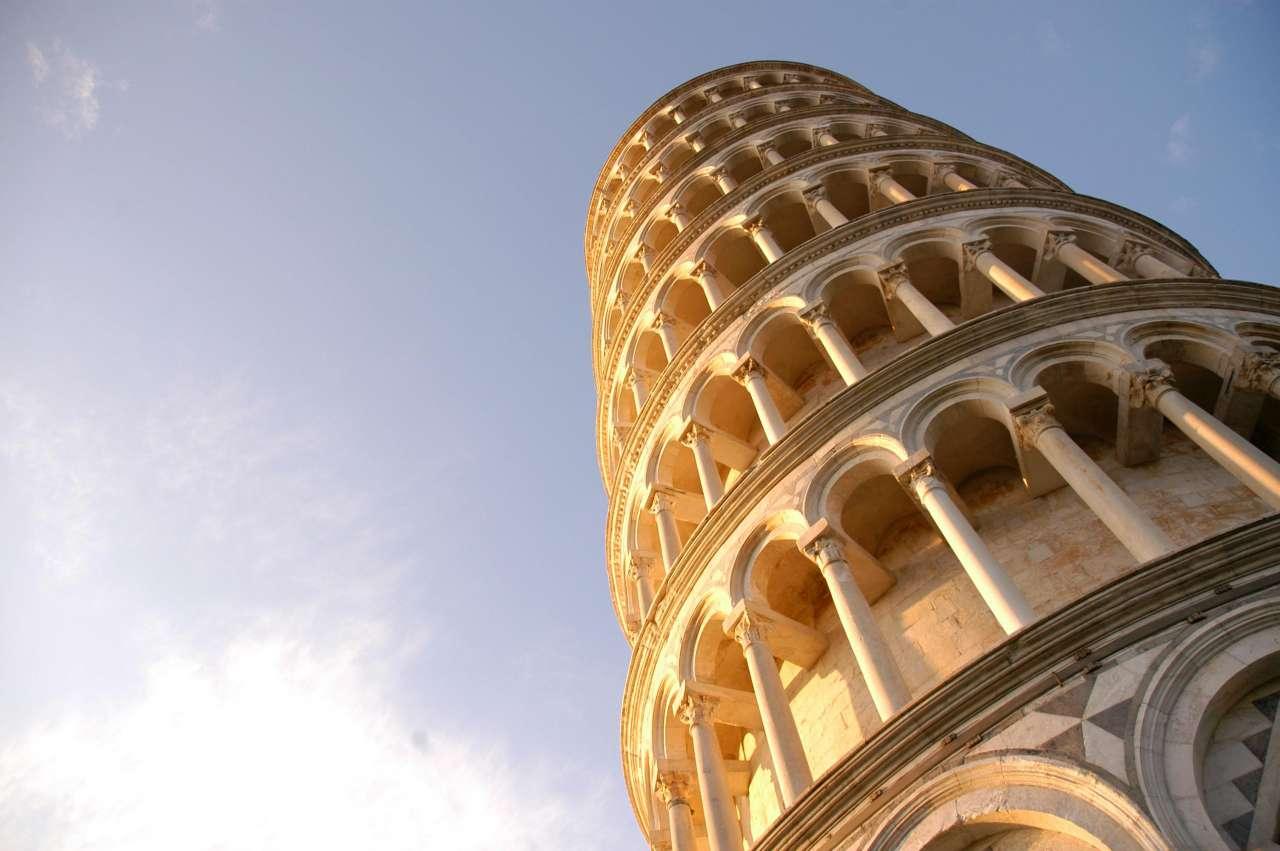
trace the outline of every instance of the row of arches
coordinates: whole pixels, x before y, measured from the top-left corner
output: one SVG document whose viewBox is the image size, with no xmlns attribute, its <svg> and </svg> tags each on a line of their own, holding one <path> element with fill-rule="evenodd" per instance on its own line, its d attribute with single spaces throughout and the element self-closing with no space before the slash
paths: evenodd
<svg viewBox="0 0 1280 851">
<path fill-rule="evenodd" d="M 719 351 L 706 356 L 702 375 L 691 380 L 680 408 L 681 418 L 704 418 L 757 452 L 772 442 L 766 433 L 771 402 L 784 428 L 844 388 L 918 344 L 976 316 L 1050 292 L 1137 277 L 1179 277 L 1194 269 L 1190 260 L 1154 246 L 1124 228 L 1076 217 L 1021 214 L 975 215 L 969 222 L 899 235 L 887 234 L 878 248 L 828 264 L 804 284 L 757 306 Z M 658 381 L 680 380 L 664 374 L 680 348 L 726 296 L 754 274 L 734 245 L 711 244 L 706 258 L 656 292 L 656 310 L 644 318 L 624 353 L 605 408 L 610 437 L 609 461 L 616 464 L 644 405 Z M 765 375 L 765 392 L 756 400 L 734 376 L 746 358 Z M 787 193 L 775 196 L 780 206 L 790 203 Z M 799 237 L 780 228 L 788 241 Z"/>
<path fill-rule="evenodd" d="M 705 176 L 719 171 L 721 182 L 742 182 L 763 168 L 818 147 L 859 140 L 914 135 L 946 135 L 945 126 L 895 110 L 866 109 L 854 114 L 837 113 L 834 117 L 827 108 L 816 115 L 811 107 L 854 106 L 849 96 L 822 95 L 771 102 L 765 101 L 705 122 L 703 128 L 691 131 L 666 146 L 664 155 L 640 171 L 629 174 L 625 185 L 600 205 L 612 223 L 599 234 L 606 247 L 605 262 L 628 238 L 639 222 L 647 220 L 651 209 L 672 181 L 680 179 L 680 169 L 704 151 L 715 149 L 714 156 L 697 158 L 698 174 Z M 737 141 L 726 143 L 729 136 L 735 136 Z"/>
<path fill-rule="evenodd" d="M 710 848 L 738 849 L 801 795 L 816 776 L 952 671 L 1029 623 L 1140 564 L 1280 507 L 1280 469 L 1273 440 L 1280 426 L 1280 323 L 1238 322 L 1232 331 L 1192 322 L 1136 321 L 1113 343 L 1074 337 L 1034 347 L 1003 372 L 944 384 L 922 397 L 893 432 L 857 434 L 813 471 L 790 503 L 768 507 L 708 576 L 724 576 L 680 608 L 664 658 L 669 666 L 652 687 L 645 766 L 655 793 L 649 802 L 655 828 L 706 834 Z M 673 807 L 670 776 L 681 771 L 692 793 Z"/>
</svg>

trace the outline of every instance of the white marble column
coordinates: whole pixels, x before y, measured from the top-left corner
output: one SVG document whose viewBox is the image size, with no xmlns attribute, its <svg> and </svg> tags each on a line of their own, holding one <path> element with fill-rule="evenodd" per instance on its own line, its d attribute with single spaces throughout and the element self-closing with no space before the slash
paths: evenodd
<svg viewBox="0 0 1280 851">
<path fill-rule="evenodd" d="M 688 695 L 678 708 L 681 720 L 689 726 L 703 807 L 708 843 L 711 851 L 742 851 L 742 838 L 728 786 L 726 770 L 715 732 L 713 714 L 718 703 L 715 699 L 700 695 Z"/>
<path fill-rule="evenodd" d="M 679 342 L 676 334 L 674 321 L 667 314 L 659 313 L 654 316 L 651 327 L 658 335 L 668 362 L 672 360 L 679 347 Z"/>
<path fill-rule="evenodd" d="M 790 806 L 812 783 L 812 778 L 795 720 L 772 653 L 766 640 L 767 628 L 748 612 L 744 612 L 734 627 L 734 638 L 742 646 L 784 806 Z"/>
<path fill-rule="evenodd" d="M 768 444 L 772 445 L 780 439 L 785 430 L 785 424 L 769 390 L 763 368 L 753 359 L 748 356 L 738 367 L 733 374 L 734 378 L 742 384 L 750 396 L 759 418 Z"/>
<path fill-rule="evenodd" d="M 867 375 L 868 371 L 857 357 L 844 333 L 832 317 L 826 304 L 821 301 L 803 311 L 800 316 L 819 345 L 833 364 L 846 385 L 851 385 Z"/>
<path fill-rule="evenodd" d="M 680 437 L 681 443 L 690 448 L 693 455 L 706 506 L 709 512 L 723 496 L 724 488 L 713 454 L 707 430 L 699 424 L 690 422 Z"/>
<path fill-rule="evenodd" d="M 648 395 L 648 385 L 643 375 L 633 369 L 628 375 L 626 379 L 631 388 L 636 409 L 637 415 L 643 407 Z"/>
<path fill-rule="evenodd" d="M 996 559 L 954 500 L 933 465 L 931 458 L 926 457 L 900 471 L 899 478 L 910 493 L 914 495 L 939 530 L 1002 628 L 1009 634 L 1019 631 L 1035 621 L 1034 611 L 1003 567 Z"/>
<path fill-rule="evenodd" d="M 1185 278 L 1185 274 L 1170 266 L 1154 256 L 1154 250 L 1149 246 L 1135 240 L 1126 240 L 1122 245 L 1116 264 L 1119 269 L 1131 269 L 1138 278 Z"/>
<path fill-rule="evenodd" d="M 888 129 L 885 125 L 878 123 L 871 123 L 866 126 L 866 137 L 871 138 L 884 137 L 889 135 Z"/>
<path fill-rule="evenodd" d="M 697 280 L 702 288 L 710 309 L 714 311 L 722 305 L 727 297 L 727 289 L 723 280 L 715 268 L 704 259 L 698 262 L 691 271 L 691 275 Z"/>
<path fill-rule="evenodd" d="M 858 586 L 840 543 L 831 534 L 823 534 L 804 543 L 802 549 L 805 555 L 817 565 L 827 585 L 843 628 L 880 718 L 886 721 L 910 701 L 910 692 L 876 622 L 870 607 Z"/>
<path fill-rule="evenodd" d="M 965 259 L 964 266 L 966 270 L 975 268 L 1002 291 L 1015 301 L 1025 301 L 1044 295 L 1041 290 L 997 257 L 991 250 L 991 242 L 986 237 L 962 244 Z"/>
<path fill-rule="evenodd" d="M 894 203 L 902 203 L 913 200 L 917 197 L 894 179 L 889 168 L 882 167 L 869 170 L 869 178 L 872 188 Z"/>
<path fill-rule="evenodd" d="M 727 171 L 722 167 L 716 169 L 711 172 L 711 176 L 716 182 L 718 187 L 723 194 L 728 194 L 734 190 L 738 185 L 736 179 Z"/>
<path fill-rule="evenodd" d="M 643 271 L 646 276 L 650 274 L 653 262 L 653 253 L 649 246 L 640 243 L 637 247 L 634 257 L 641 264 Z"/>
<path fill-rule="evenodd" d="M 942 181 L 944 185 L 957 192 L 971 191 L 980 187 L 960 175 L 953 164 L 936 164 L 935 169 L 935 176 Z"/>
<path fill-rule="evenodd" d="M 724 99 L 724 95 L 715 88 L 711 88 L 704 90 L 704 95 L 710 103 L 718 103 Z"/>
<path fill-rule="evenodd" d="M 826 127 L 821 127 L 814 130 L 815 147 L 824 147 L 838 144 L 840 140 Z"/>
<path fill-rule="evenodd" d="M 637 593 L 637 601 L 640 608 L 639 614 L 642 620 L 647 617 L 653 603 L 652 562 L 646 557 L 632 554 L 628 569 L 628 577 L 635 585 Z"/>
<path fill-rule="evenodd" d="M 706 143 L 705 139 L 700 132 L 695 131 L 685 136 L 685 140 L 693 151 L 695 153 L 699 153 L 706 148 Z"/>
<path fill-rule="evenodd" d="M 1220 421 L 1180 393 L 1173 384 L 1172 372 L 1165 365 L 1158 363 L 1130 373 L 1130 404 L 1136 408 L 1143 405 L 1155 408 L 1189 438 L 1274 509 L 1280 509 L 1280 465 Z"/>
<path fill-rule="evenodd" d="M 825 187 L 820 183 L 803 190 L 802 196 L 807 205 L 818 214 L 829 227 L 835 228 L 845 224 L 850 220 L 829 200 Z"/>
<path fill-rule="evenodd" d="M 689 225 L 690 217 L 688 213 L 681 204 L 676 203 L 667 208 L 666 217 L 673 222 L 678 231 L 682 231 Z"/>
<path fill-rule="evenodd" d="M 1043 397 L 1011 410 L 1016 434 L 1022 446 L 1038 450 L 1083 501 L 1140 563 L 1170 554 L 1175 548 L 1171 541 L 1115 482 L 1070 437 L 1053 415 L 1053 406 Z"/>
<path fill-rule="evenodd" d="M 899 262 L 880 269 L 878 274 L 886 299 L 898 299 L 920 323 L 931 336 L 937 336 L 954 328 L 954 324 L 926 297 L 916 289 L 912 283 L 905 263 Z"/>
<path fill-rule="evenodd" d="M 670 574 L 678 558 L 681 546 L 671 495 L 660 489 L 655 489 L 649 498 L 648 509 L 655 517 L 661 555 L 665 571 Z"/>
<path fill-rule="evenodd" d="M 783 163 L 784 158 L 781 154 L 771 142 L 765 142 L 757 145 L 757 150 L 765 168 Z"/>
<path fill-rule="evenodd" d="M 781 258 L 784 252 L 759 215 L 741 224 L 743 228 L 755 243 L 768 263 L 772 263 Z"/>
<path fill-rule="evenodd" d="M 693 828 L 692 812 L 689 799 L 692 778 L 686 772 L 664 771 L 659 774 L 656 784 L 656 793 L 666 806 L 670 836 L 670 846 L 673 851 L 698 851 Z"/>
<path fill-rule="evenodd" d="M 1280 398 L 1280 353 L 1271 351 L 1252 351 L 1244 354 L 1241 358 L 1239 367 L 1235 380 L 1237 386 L 1250 391 Z"/>
<path fill-rule="evenodd" d="M 1120 273 L 1082 248 L 1075 244 L 1076 235 L 1068 231 L 1050 231 L 1047 237 L 1044 253 L 1044 259 L 1051 260 L 1055 259 L 1093 284 L 1103 284 L 1114 283 L 1126 280 Z"/>
</svg>

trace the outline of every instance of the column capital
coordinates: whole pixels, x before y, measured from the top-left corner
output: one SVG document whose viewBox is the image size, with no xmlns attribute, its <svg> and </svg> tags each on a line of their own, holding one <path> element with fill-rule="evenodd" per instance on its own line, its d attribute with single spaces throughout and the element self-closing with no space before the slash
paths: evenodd
<svg viewBox="0 0 1280 851">
<path fill-rule="evenodd" d="M 680 443 L 688 447 L 693 448 L 695 444 L 709 439 L 709 430 L 698 422 L 690 420 L 678 437 Z"/>
<path fill-rule="evenodd" d="M 689 274 L 696 278 L 705 280 L 709 276 L 715 277 L 718 274 L 716 270 L 705 258 L 698 261 L 690 271 Z"/>
<path fill-rule="evenodd" d="M 642 142 L 646 149 L 652 149 L 660 139 L 651 129 L 645 129 L 641 135 Z"/>
<path fill-rule="evenodd" d="M 771 151 L 775 153 L 778 153 L 776 146 L 772 141 L 765 141 L 757 144 L 756 148 L 759 154 L 762 158 L 766 157 L 767 153 Z"/>
<path fill-rule="evenodd" d="M 775 113 L 784 113 L 794 108 L 794 101 L 787 99 L 782 99 L 775 102 L 774 105 Z"/>
<path fill-rule="evenodd" d="M 1135 239 L 1125 239 L 1122 244 L 1115 263 L 1116 269 L 1132 272 L 1136 263 L 1142 256 L 1153 255 L 1155 250 L 1149 245 Z"/>
<path fill-rule="evenodd" d="M 783 73 L 783 83 L 799 83 L 803 81 L 801 75 L 792 72 L 792 73 Z"/>
<path fill-rule="evenodd" d="M 802 191 L 802 197 L 807 206 L 813 207 L 821 200 L 828 200 L 826 187 L 822 183 L 817 183 L 807 188 Z"/>
<path fill-rule="evenodd" d="M 655 782 L 655 792 L 664 803 L 669 806 L 677 804 L 689 804 L 689 797 L 692 786 L 692 777 L 688 772 L 667 770 L 659 772 L 658 776 Z"/>
<path fill-rule="evenodd" d="M 696 148 L 700 145 L 705 146 L 705 140 L 700 131 L 695 130 L 688 134 L 684 137 L 685 141 L 692 147 Z"/>
<path fill-rule="evenodd" d="M 834 533 L 829 531 L 821 534 L 804 543 L 802 547 L 803 554 L 817 565 L 820 570 L 825 570 L 830 564 L 846 560 L 843 546 Z"/>
<path fill-rule="evenodd" d="M 818 301 L 799 312 L 799 318 L 813 329 L 822 324 L 834 323 L 834 320 L 830 314 L 829 305 L 823 301 Z"/>
<path fill-rule="evenodd" d="M 887 298 L 891 300 L 895 298 L 898 288 L 905 284 L 910 285 L 910 277 L 906 263 L 900 261 L 880 268 L 877 273 L 880 281 L 881 287 Z"/>
<path fill-rule="evenodd" d="M 883 178 L 893 179 L 892 166 L 888 165 L 881 165 L 868 168 L 867 172 L 869 180 L 875 188 L 879 188 L 876 186 Z"/>
<path fill-rule="evenodd" d="M 759 232 L 765 228 L 763 219 L 759 214 L 743 222 L 741 226 L 745 232 L 754 237 Z"/>
<path fill-rule="evenodd" d="M 976 260 L 982 254 L 991 251 L 992 244 L 990 239 L 986 237 L 981 237 L 977 239 L 962 243 L 962 247 L 964 255 L 964 262 L 963 267 L 965 271 L 972 271 L 976 266 Z"/>
<path fill-rule="evenodd" d="M 664 488 L 654 487 L 650 493 L 646 503 L 646 507 L 648 511 L 656 515 L 665 511 L 671 511 L 673 507 L 673 494 Z"/>
<path fill-rule="evenodd" d="M 826 105 L 836 103 L 838 99 L 833 95 L 828 93 L 819 95 L 819 105 Z"/>
<path fill-rule="evenodd" d="M 1076 234 L 1068 230 L 1050 230 L 1046 236 L 1044 251 L 1044 259 L 1049 260 L 1055 259 L 1058 253 L 1064 245 L 1076 243 Z"/>
<path fill-rule="evenodd" d="M 939 162 L 934 164 L 933 168 L 935 180 L 942 181 L 948 174 L 958 173 L 956 164 L 947 162 Z"/>
<path fill-rule="evenodd" d="M 664 180 L 669 175 L 670 171 L 668 167 L 663 162 L 656 162 L 649 172 L 660 181 Z"/>
<path fill-rule="evenodd" d="M 733 639 L 742 646 L 744 650 L 754 643 L 763 642 L 767 634 L 768 627 L 765 620 L 747 610 L 744 610 L 733 627 Z"/>
<path fill-rule="evenodd" d="M 1176 389 L 1172 370 L 1162 362 L 1155 359 L 1139 363 L 1127 365 L 1126 369 L 1129 379 L 1129 405 L 1135 408 L 1149 407 L 1154 408 L 1163 394 Z"/>
<path fill-rule="evenodd" d="M 652 575 L 653 561 L 651 557 L 632 554 L 629 558 L 626 572 L 627 578 L 633 581 L 639 581 L 643 578 L 647 578 Z"/>
<path fill-rule="evenodd" d="M 1280 352 L 1268 351 L 1247 351 L 1241 357 L 1235 379 L 1236 386 L 1242 389 L 1267 394 L 1280 378 Z"/>
<path fill-rule="evenodd" d="M 1054 408 L 1051 402 L 1043 396 L 1011 410 L 1016 438 L 1023 448 L 1034 448 L 1038 439 L 1045 430 L 1052 428 L 1062 428 L 1054 415 Z"/>
<path fill-rule="evenodd" d="M 682 722 L 691 727 L 701 724 L 714 723 L 715 711 L 719 703 L 718 699 L 707 695 L 687 692 L 677 707 L 677 715 Z"/>
<path fill-rule="evenodd" d="M 735 380 L 744 385 L 753 377 L 763 377 L 764 373 L 763 367 L 751 356 L 747 356 L 736 366 L 731 375 Z"/>
<path fill-rule="evenodd" d="M 729 115 L 728 119 L 731 125 L 739 127 L 744 126 L 747 122 L 747 120 L 743 110 L 737 110 Z"/>
<path fill-rule="evenodd" d="M 670 205 L 665 212 L 665 217 L 669 219 L 675 220 L 677 217 L 685 215 L 686 211 L 684 206 L 677 202 Z"/>
<path fill-rule="evenodd" d="M 634 215 L 637 209 L 637 205 L 634 199 L 628 199 L 622 208 L 623 213 L 629 215 Z"/>
<path fill-rule="evenodd" d="M 866 136 L 871 137 L 876 131 L 880 131 L 883 135 L 890 135 L 888 126 L 879 122 L 875 122 L 866 124 Z"/>
<path fill-rule="evenodd" d="M 917 499 L 930 490 L 944 486 L 931 456 L 922 452 L 905 461 L 895 470 L 895 474 L 902 486 Z"/>
<path fill-rule="evenodd" d="M 716 97 L 717 95 L 721 100 L 723 97 L 718 90 L 718 86 L 714 86 L 702 90 L 703 96 L 712 102 L 716 102 Z"/>
<path fill-rule="evenodd" d="M 650 327 L 655 331 L 661 332 L 664 326 L 674 325 L 674 321 L 667 313 L 659 312 L 654 314 Z"/>
</svg>

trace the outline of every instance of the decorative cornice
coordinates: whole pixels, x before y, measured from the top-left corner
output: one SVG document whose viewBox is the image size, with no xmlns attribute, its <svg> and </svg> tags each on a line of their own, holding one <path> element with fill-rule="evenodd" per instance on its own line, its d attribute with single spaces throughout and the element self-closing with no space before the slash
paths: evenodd
<svg viewBox="0 0 1280 851">
<path fill-rule="evenodd" d="M 679 606 L 721 542 L 736 531 L 738 524 L 795 466 L 811 458 L 833 432 L 873 410 L 903 390 L 951 364 L 976 357 L 983 350 L 1078 319 L 1137 310 L 1181 310 L 1211 308 L 1262 312 L 1280 316 L 1280 290 L 1257 283 L 1219 280 L 1134 281 L 1062 291 L 1017 304 L 975 318 L 938 337 L 930 338 L 841 392 L 791 426 L 777 443 L 767 448 L 682 543 L 681 553 L 656 590 L 649 620 L 634 641 L 633 665 L 646 643 L 656 644 L 655 630 L 668 629 L 664 620 Z M 621 623 L 620 566 L 625 563 L 622 538 L 627 493 L 638 474 L 638 456 L 642 445 L 636 441 L 636 432 L 653 426 L 639 416 L 628 437 L 627 452 L 635 455 L 620 462 L 610 501 L 606 533 L 607 574 L 615 610 Z M 645 413 L 651 420 L 663 407 L 646 402 Z M 649 396 L 671 393 L 671 385 L 665 382 Z"/>
<path fill-rule="evenodd" d="M 886 207 L 818 235 L 787 253 L 780 261 L 770 264 L 730 294 L 726 301 L 688 336 L 661 376 L 664 388 L 681 378 L 701 350 L 733 322 L 753 308 L 757 299 L 791 275 L 825 256 L 888 229 L 955 212 L 1015 208 L 1037 208 L 1076 213 L 1104 220 L 1141 234 L 1212 269 L 1208 263 L 1190 243 L 1162 225 L 1128 209 L 1088 196 L 1060 193 L 1047 190 L 978 190 L 961 193 L 944 193 Z M 610 388 L 602 386 L 597 401 L 597 453 L 602 473 L 607 470 L 604 423 L 611 400 Z M 618 327 L 633 327 L 648 299 L 637 292 Z M 610 344 L 605 374 L 612 375 L 626 336 L 620 332 Z M 649 407 L 660 407 L 670 395 L 669 391 L 651 395 L 643 411 L 637 411 L 636 424 L 644 420 Z M 615 485 L 609 492 L 617 494 L 617 483 L 631 451 L 625 447 L 613 472 Z M 633 429 L 629 441 L 641 441 L 637 434 L 648 431 Z M 691 225 L 675 242 L 694 229 Z"/>
</svg>

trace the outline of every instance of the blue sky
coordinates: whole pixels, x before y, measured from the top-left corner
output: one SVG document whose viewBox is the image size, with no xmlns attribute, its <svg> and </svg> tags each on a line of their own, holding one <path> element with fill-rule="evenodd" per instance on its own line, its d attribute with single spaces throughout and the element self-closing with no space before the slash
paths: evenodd
<svg viewBox="0 0 1280 851">
<path fill-rule="evenodd" d="M 619 775 L 617 713 L 628 653 L 609 606 L 602 557 L 603 490 L 594 463 L 594 404 L 581 236 L 588 195 L 616 136 L 662 91 L 712 67 L 761 57 L 811 61 L 849 75 L 889 98 L 1038 163 L 1074 187 L 1158 218 L 1189 238 L 1227 277 L 1275 281 L 1280 102 L 1275 95 L 1280 12 L 1274 3 L 926 3 L 372 4 L 208 0 L 98 4 L 9 1 L 0 12 L 0 680 L 0 846 L 31 849 L 640 848 Z"/>
</svg>

